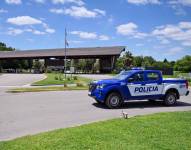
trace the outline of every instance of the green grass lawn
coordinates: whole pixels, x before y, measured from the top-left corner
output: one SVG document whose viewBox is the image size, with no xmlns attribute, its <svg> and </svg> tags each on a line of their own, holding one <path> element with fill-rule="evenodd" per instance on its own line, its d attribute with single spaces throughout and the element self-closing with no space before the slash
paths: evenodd
<svg viewBox="0 0 191 150">
<path fill-rule="evenodd" d="M 63 91 L 78 90 L 88 90 L 88 86 L 77 87 L 75 86 L 76 87 L 71 87 L 57 86 L 58 87 L 54 86 L 50 86 L 52 87 L 41 87 L 25 88 L 20 88 L 10 89 L 6 92 L 11 93 L 16 93 L 31 92 L 40 92 L 55 91 Z"/>
<path fill-rule="evenodd" d="M 90 149 L 105 150 L 103 149 L 112 150 L 144 150 L 142 149 L 149 150 L 161 149 L 168 150 L 191 150 L 191 111 L 189 112 L 185 112 L 163 113 L 152 115 L 136 117 L 128 119 L 117 119 L 101 122 L 94 123 L 71 128 L 61 129 L 49 132 L 39 134 L 32 136 L 27 136 L 13 140 L 5 142 L 0 142 L 0 149 L 3 150 L 62 150 L 79 150 Z"/>
<path fill-rule="evenodd" d="M 53 85 L 61 85 L 67 83 L 65 84 L 69 84 L 78 83 L 87 84 L 93 80 L 86 78 L 78 76 L 77 75 L 77 80 L 72 80 L 74 79 L 70 80 L 64 80 L 64 75 L 62 74 L 49 73 L 45 75 L 47 75 L 47 78 L 43 80 L 33 83 L 32 85 L 36 86 L 40 86 Z M 71 75 L 67 75 L 67 78 L 71 77 L 69 76 Z M 57 77 L 58 79 L 55 78 Z M 60 79 L 61 77 L 61 81 Z"/>
</svg>

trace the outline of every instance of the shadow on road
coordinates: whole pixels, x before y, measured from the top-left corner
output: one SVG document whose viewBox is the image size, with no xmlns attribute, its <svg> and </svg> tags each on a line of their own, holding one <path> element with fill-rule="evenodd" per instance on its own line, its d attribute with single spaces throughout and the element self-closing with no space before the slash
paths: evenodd
<svg viewBox="0 0 191 150">
<path fill-rule="evenodd" d="M 140 108 L 144 109 L 145 108 L 149 108 L 166 107 L 168 107 L 164 105 L 162 101 L 156 101 L 152 102 L 146 101 L 129 101 L 131 102 L 127 102 L 122 105 L 119 109 L 126 109 L 124 108 L 131 109 Z M 176 105 L 170 107 L 180 107 L 191 106 L 191 104 L 189 103 L 178 101 Z M 93 103 L 92 105 L 98 108 L 107 109 L 109 109 L 106 105 L 97 103 Z"/>
</svg>

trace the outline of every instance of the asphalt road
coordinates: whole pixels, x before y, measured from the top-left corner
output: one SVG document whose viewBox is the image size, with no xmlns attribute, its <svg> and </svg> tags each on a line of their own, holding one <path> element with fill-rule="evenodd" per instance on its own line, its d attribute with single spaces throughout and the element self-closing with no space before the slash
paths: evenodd
<svg viewBox="0 0 191 150">
<path fill-rule="evenodd" d="M 105 106 L 96 104 L 93 99 L 87 96 L 88 92 L 86 91 L 66 91 L 62 92 L 50 92 L 28 93 L 21 93 L 13 94 L 2 92 L 0 94 L 0 140 L 7 140 L 26 135 L 34 134 L 55 129 L 68 127 L 75 126 L 92 122 L 114 118 L 121 117 L 122 110 L 128 113 L 130 117 L 137 115 L 149 114 L 158 112 L 175 111 L 182 111 L 191 110 L 191 96 L 181 97 L 181 99 L 175 107 L 167 107 L 163 106 L 161 102 L 150 103 L 146 101 L 138 102 L 129 102 L 120 109 L 114 110 L 107 109 Z M 16 82 L 20 83 L 18 78 Z"/>
</svg>

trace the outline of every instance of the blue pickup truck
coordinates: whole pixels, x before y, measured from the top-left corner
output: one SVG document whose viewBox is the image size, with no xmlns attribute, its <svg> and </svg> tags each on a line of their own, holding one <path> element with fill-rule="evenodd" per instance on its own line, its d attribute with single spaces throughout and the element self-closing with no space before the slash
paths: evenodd
<svg viewBox="0 0 191 150">
<path fill-rule="evenodd" d="M 88 95 L 94 98 L 98 103 L 102 103 L 106 104 L 109 108 L 117 108 L 121 106 L 121 104 L 129 100 L 143 100 L 147 99 L 151 101 L 158 100 L 163 100 L 165 105 L 170 106 L 175 104 L 178 99 L 182 96 L 186 96 L 189 94 L 188 85 L 188 81 L 184 79 L 175 78 L 171 78 L 163 79 L 162 74 L 160 71 L 154 70 L 143 70 L 139 69 L 137 70 L 123 71 L 118 75 L 110 79 L 107 79 L 96 81 L 91 82 L 89 86 L 89 91 Z"/>
</svg>

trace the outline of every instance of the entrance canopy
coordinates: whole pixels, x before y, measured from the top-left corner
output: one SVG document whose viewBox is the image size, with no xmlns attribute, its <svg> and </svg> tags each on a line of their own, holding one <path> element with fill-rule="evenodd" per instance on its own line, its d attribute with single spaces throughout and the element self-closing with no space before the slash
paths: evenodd
<svg viewBox="0 0 191 150">
<path fill-rule="evenodd" d="M 120 56 L 121 52 L 125 50 L 125 46 L 115 46 L 111 47 L 98 47 L 80 48 L 67 48 L 66 55 L 68 60 L 69 59 L 73 59 L 90 58 L 99 58 L 116 56 L 116 57 Z M 49 49 L 31 50 L 13 51 L 9 52 L 5 51 L 0 52 L 0 59 L 37 59 L 56 58 L 62 58 L 65 56 L 65 52 L 64 48 L 61 48 L 57 49 Z"/>
</svg>

